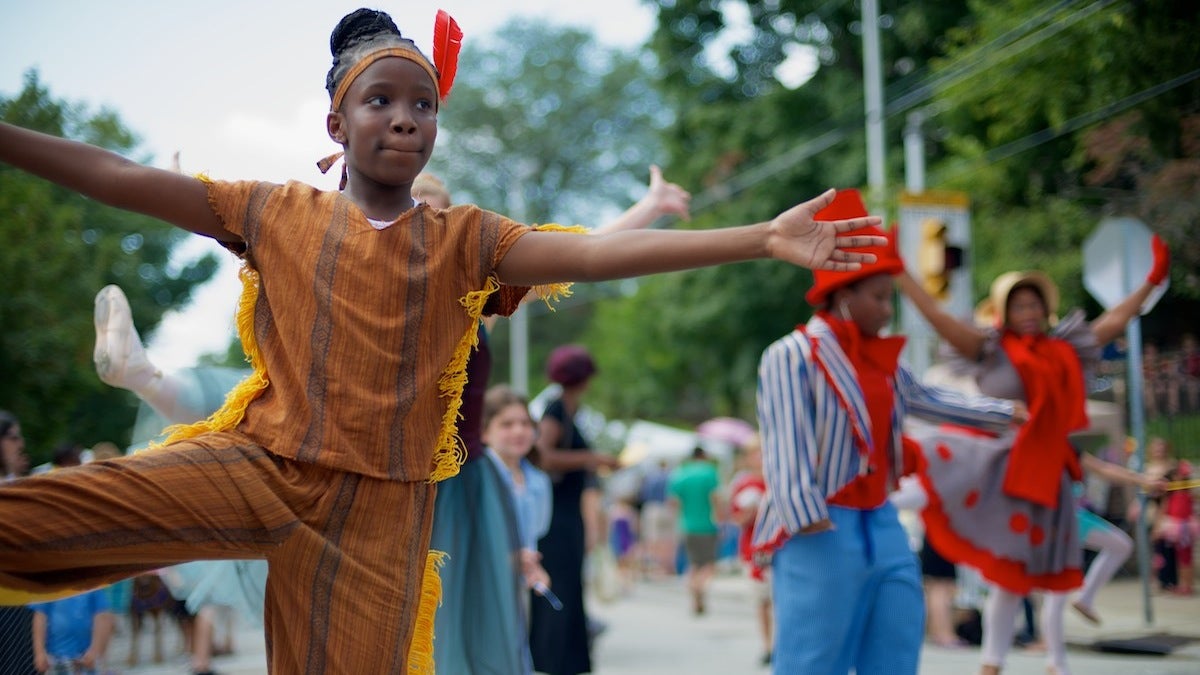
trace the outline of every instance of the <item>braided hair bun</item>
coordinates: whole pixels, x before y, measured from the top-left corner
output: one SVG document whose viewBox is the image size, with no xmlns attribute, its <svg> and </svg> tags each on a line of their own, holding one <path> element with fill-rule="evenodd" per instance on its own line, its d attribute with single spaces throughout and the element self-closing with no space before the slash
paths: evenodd
<svg viewBox="0 0 1200 675">
<path fill-rule="evenodd" d="M 390 43 L 405 43 L 419 53 L 414 42 L 402 36 L 401 32 L 388 13 L 378 10 L 360 8 L 343 17 L 332 31 L 330 39 L 330 48 L 333 58 L 333 64 L 326 77 L 326 89 L 332 98 L 343 76 L 363 54 L 378 45 Z"/>
</svg>

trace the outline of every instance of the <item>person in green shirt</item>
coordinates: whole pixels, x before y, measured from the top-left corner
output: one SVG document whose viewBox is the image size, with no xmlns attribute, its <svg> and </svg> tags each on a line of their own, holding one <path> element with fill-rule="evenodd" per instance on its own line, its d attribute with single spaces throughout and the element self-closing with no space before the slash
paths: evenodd
<svg viewBox="0 0 1200 675">
<path fill-rule="evenodd" d="M 693 451 L 691 457 L 671 472 L 668 482 L 668 495 L 678 503 L 680 518 L 680 530 L 684 537 L 688 564 L 687 573 L 687 584 L 693 600 L 693 612 L 698 615 L 705 612 L 705 590 L 713 574 L 715 566 L 718 532 L 715 515 L 720 509 L 718 488 L 719 478 L 716 464 L 707 457 L 702 447 L 697 446 Z"/>
</svg>

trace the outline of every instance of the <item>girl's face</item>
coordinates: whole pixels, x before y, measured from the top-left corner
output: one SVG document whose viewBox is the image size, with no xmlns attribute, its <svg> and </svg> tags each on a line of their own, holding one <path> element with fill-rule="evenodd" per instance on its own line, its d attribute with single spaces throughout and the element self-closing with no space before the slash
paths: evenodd
<svg viewBox="0 0 1200 675">
<path fill-rule="evenodd" d="M 1169 459 L 1169 451 L 1167 443 L 1164 439 L 1156 437 L 1151 440 L 1147 446 L 1147 454 L 1150 460 L 1161 461 Z"/>
<path fill-rule="evenodd" d="M 329 114 L 327 125 L 330 137 L 344 146 L 347 166 L 353 180 L 373 182 L 388 186 L 410 185 L 427 163 L 432 153 L 437 133 L 437 88 L 425 70 L 415 63 L 401 57 L 385 57 L 371 64 L 350 84 L 340 110 Z"/>
<path fill-rule="evenodd" d="M 521 459 L 532 449 L 535 437 L 535 428 L 526 406 L 521 403 L 513 403 L 503 408 L 489 420 L 483 431 L 482 441 L 506 459 Z"/>
<path fill-rule="evenodd" d="M 1009 294 L 1006 313 L 1006 326 L 1019 335 L 1030 335 L 1044 332 L 1047 319 L 1047 309 L 1040 295 L 1030 287 L 1019 287 Z"/>
<path fill-rule="evenodd" d="M 890 323 L 893 315 L 893 278 L 887 274 L 878 274 L 861 280 L 834 299 L 840 304 L 832 309 L 835 315 L 853 320 L 863 335 L 876 336 Z"/>
</svg>

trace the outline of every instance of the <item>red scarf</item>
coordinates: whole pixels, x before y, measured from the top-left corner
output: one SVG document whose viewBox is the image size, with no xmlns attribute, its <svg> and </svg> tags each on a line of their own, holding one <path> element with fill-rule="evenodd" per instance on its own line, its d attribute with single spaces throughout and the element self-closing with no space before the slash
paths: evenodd
<svg viewBox="0 0 1200 675">
<path fill-rule="evenodd" d="M 863 335 L 855 322 L 837 319 L 827 313 L 821 313 L 856 372 L 870 421 L 873 447 L 868 450 L 869 471 L 845 486 L 829 499 L 829 503 L 854 508 L 866 509 L 877 507 L 886 500 L 889 489 L 889 478 L 892 472 L 889 449 L 892 441 L 891 417 L 894 406 L 894 392 L 892 384 L 898 365 L 898 358 L 904 344 L 904 338 L 871 336 Z"/>
<path fill-rule="evenodd" d="M 1073 479 L 1080 480 L 1082 475 L 1077 454 L 1068 441 L 1068 433 L 1088 426 L 1082 368 L 1074 348 L 1063 340 L 1043 335 L 1021 335 L 1005 330 L 1000 343 L 1021 379 L 1026 395 L 1029 419 L 1018 431 L 1011 451 L 1003 488 L 1008 495 L 1049 507 L 1055 507 L 1058 503 L 1062 472 L 1066 470 Z"/>
</svg>

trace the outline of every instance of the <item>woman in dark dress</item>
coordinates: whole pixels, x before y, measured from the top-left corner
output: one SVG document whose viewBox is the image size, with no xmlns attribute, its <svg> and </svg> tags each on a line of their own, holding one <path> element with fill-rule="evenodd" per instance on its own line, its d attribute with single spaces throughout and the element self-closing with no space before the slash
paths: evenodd
<svg viewBox="0 0 1200 675">
<path fill-rule="evenodd" d="M 581 501 L 592 471 L 602 466 L 616 467 L 616 458 L 589 450 L 588 442 L 580 433 L 574 421 L 582 396 L 596 367 L 587 350 L 574 344 L 554 349 L 547 363 L 547 374 L 550 380 L 562 386 L 562 396 L 548 405 L 539 423 L 537 446 L 537 464 L 550 475 L 553 481 L 553 511 L 549 531 L 539 542 L 542 564 L 550 577 L 553 589 L 563 603 L 563 610 L 556 611 L 543 599 L 535 595 L 531 599 L 530 644 L 535 670 L 553 675 L 575 675 L 592 671 L 584 597 L 583 570 L 585 554 L 585 530 Z"/>
</svg>

